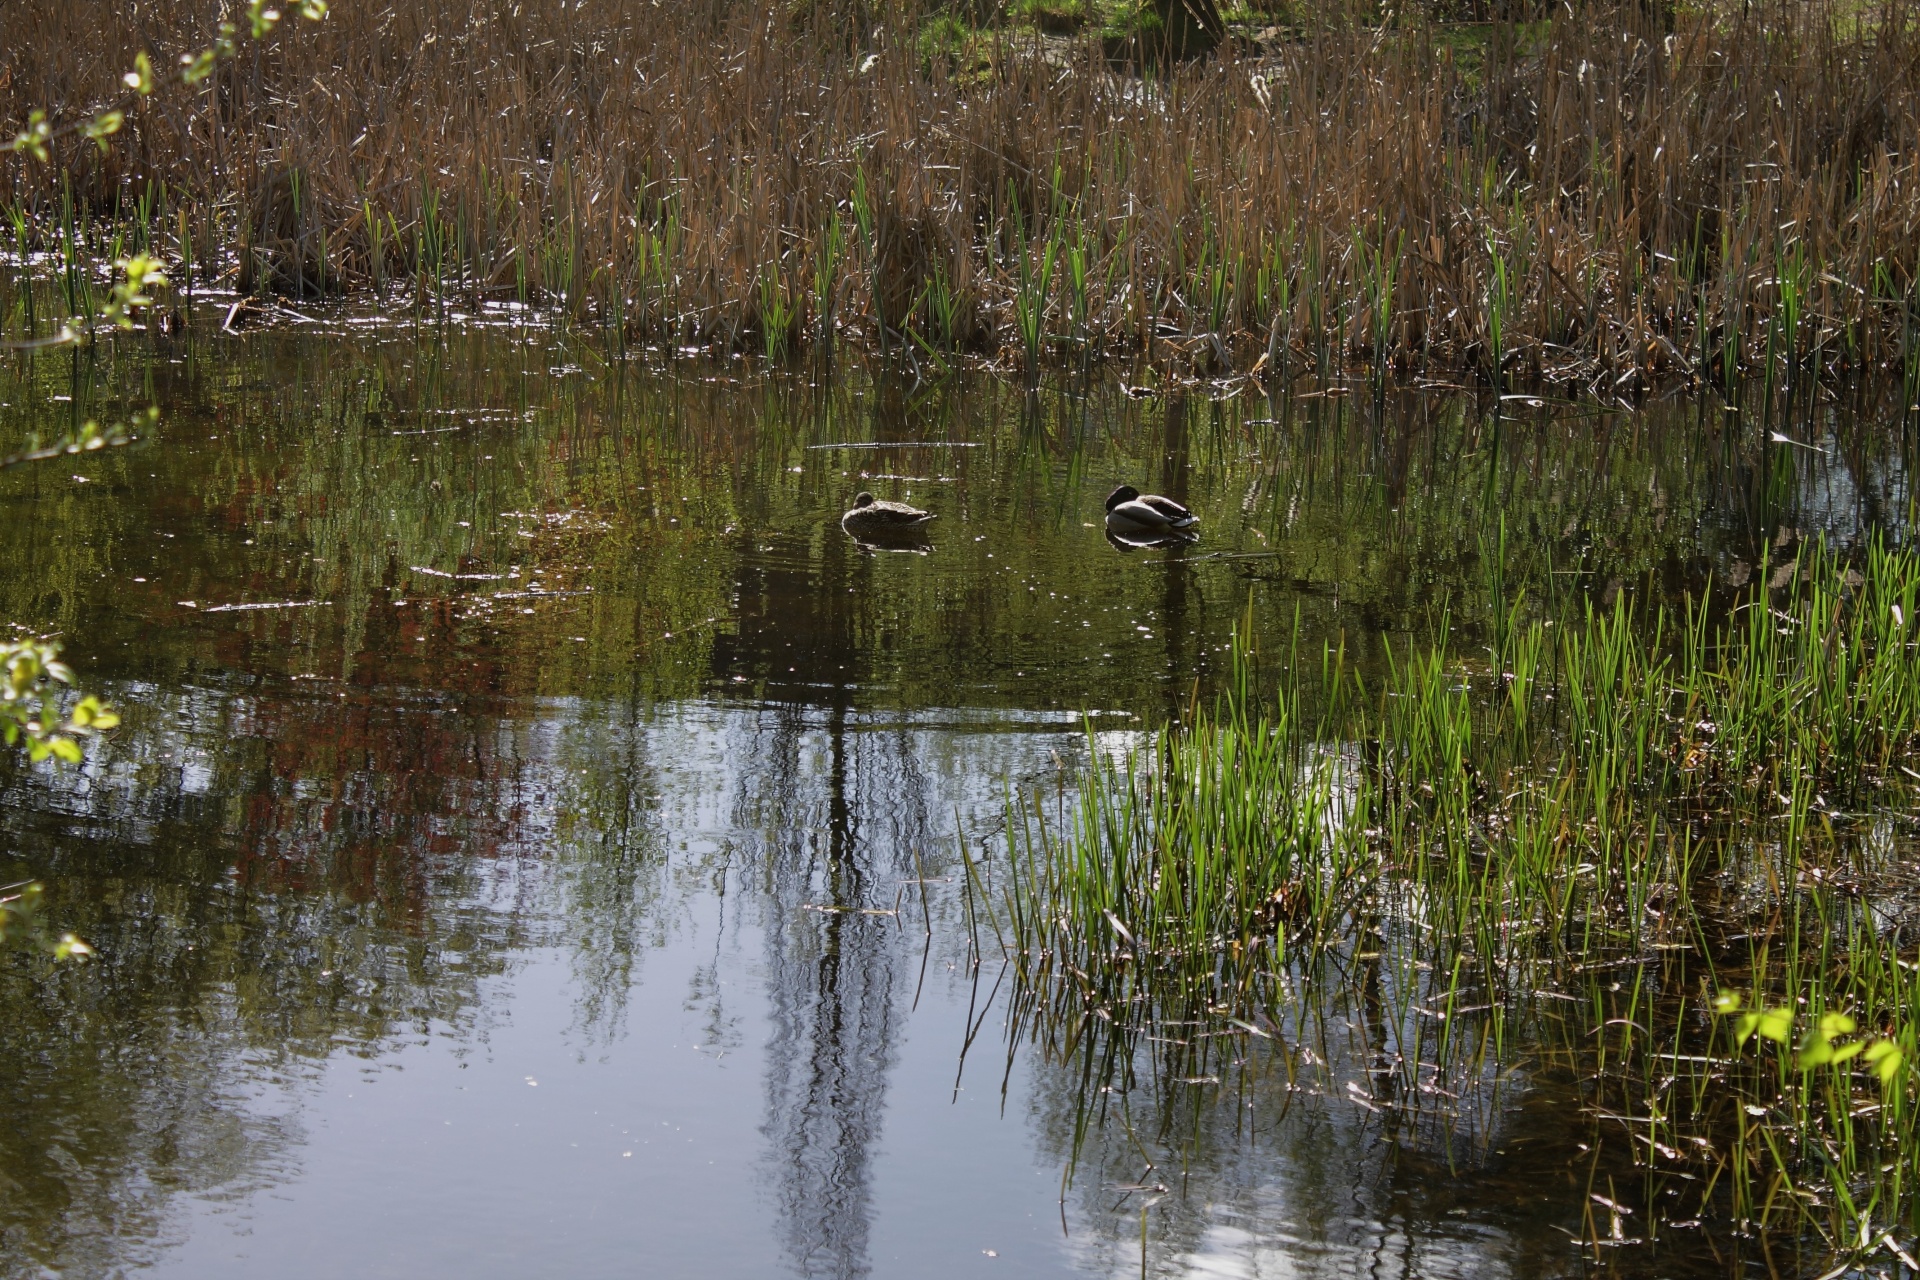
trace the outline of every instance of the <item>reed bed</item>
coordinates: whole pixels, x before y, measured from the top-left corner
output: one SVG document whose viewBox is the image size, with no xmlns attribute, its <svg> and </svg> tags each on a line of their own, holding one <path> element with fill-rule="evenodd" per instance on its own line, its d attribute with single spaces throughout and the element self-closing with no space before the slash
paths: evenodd
<svg viewBox="0 0 1920 1280">
<path fill-rule="evenodd" d="M 1263 681 L 1245 643 L 1231 689 L 1132 752 L 1099 754 L 1073 798 L 1020 797 L 1005 857 L 974 866 L 972 891 L 1017 976 L 1010 1030 L 1079 1076 L 1084 1139 L 1112 1098 L 1141 1092 L 1179 1111 L 1274 1090 L 1380 1114 L 1390 1138 L 1485 1162 L 1503 1107 L 1530 1088 L 1561 1098 L 1605 1195 L 1569 1206 L 1581 1240 L 1594 1252 L 1676 1236 L 1722 1250 L 1775 1239 L 1802 1251 L 1797 1267 L 1906 1262 L 1920 1233 L 1914 1067 L 1920 1010 L 1911 855 L 1911 756 L 1920 741 L 1920 553 L 1874 544 L 1850 561 L 1818 549 L 1772 567 L 1718 619 L 1701 604 L 1587 607 L 1569 623 L 1517 592 L 1482 653 L 1415 647 L 1371 682 L 1349 667 L 1338 643 L 1262 656 Z"/>
<path fill-rule="evenodd" d="M 166 255 L 178 283 L 302 298 L 360 292 L 385 309 L 542 308 L 606 329 L 617 344 L 788 355 L 849 345 L 936 368 L 961 355 L 1023 369 L 1139 361 L 1180 376 L 1376 369 L 1508 381 L 1563 380 L 1618 394 L 1676 380 L 1734 386 L 1758 372 L 1788 380 L 1896 368 L 1920 391 L 1920 4 L 1913 0 L 1767 0 L 1695 7 L 1597 1 L 1474 26 L 1443 23 L 1426 6 L 1322 7 L 1277 35 L 1233 37 L 1204 60 L 1115 63 L 1097 42 L 980 30 L 963 47 L 928 38 L 957 22 L 943 9 L 697 4 L 641 8 L 611 0 L 544 6 L 341 3 L 319 24 L 294 24 L 219 66 L 201 92 L 175 85 L 134 106 L 110 151 L 70 137 L 49 163 L 0 156 L 13 262 L 60 272 L 69 294 L 118 248 Z M 180 0 L 82 0 L 14 14 L 0 61 L 0 118 L 76 120 L 102 105 L 140 52 L 162 68 L 211 39 L 214 7 Z M 48 331 L 56 319 L 14 309 L 12 336 Z"/>
</svg>

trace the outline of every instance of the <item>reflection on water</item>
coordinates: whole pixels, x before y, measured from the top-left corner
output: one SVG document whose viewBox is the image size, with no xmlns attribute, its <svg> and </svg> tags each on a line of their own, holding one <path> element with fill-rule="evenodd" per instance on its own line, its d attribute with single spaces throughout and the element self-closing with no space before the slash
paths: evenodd
<svg viewBox="0 0 1920 1280">
<path fill-rule="evenodd" d="M 1175 1134 L 1115 1103 L 1104 1125 L 1076 1136 L 1071 1067 L 999 1056 L 990 973 L 970 973 L 962 837 L 986 854 L 1010 788 L 1062 788 L 1088 742 L 1117 751 L 1216 677 L 1234 620 L 1342 634 L 1363 669 L 1444 616 L 1470 641 L 1512 581 L 1572 609 L 1618 592 L 1704 591 L 1817 534 L 1849 542 L 1906 518 L 1906 465 L 1844 404 L 1789 425 L 1829 453 L 1766 444 L 1766 425 L 1681 404 L 1633 414 L 1547 408 L 1493 425 L 1460 400 L 1134 401 L 1105 391 L 1028 397 L 997 385 L 743 379 L 711 369 L 621 370 L 505 332 L 349 337 L 314 331 L 23 359 L 0 379 L 0 431 L 12 439 L 152 394 L 171 409 L 157 438 L 130 450 L 0 476 L 1 616 L 66 636 L 75 664 L 126 709 L 126 728 L 80 772 L 13 769 L 2 779 L 8 878 L 42 877 L 57 921 L 97 944 L 99 963 L 55 969 L 19 955 L 0 963 L 10 1030 L 0 1044 L 0 1275 L 110 1275 L 145 1266 L 191 1274 L 480 1274 L 629 1270 L 643 1256 L 665 1274 L 939 1275 L 989 1263 L 1010 1274 L 1139 1273 L 1142 1209 L 1161 1275 L 1556 1275 L 1578 1270 L 1577 1128 L 1542 1081 L 1518 1071 L 1455 1133 L 1390 1134 L 1360 1107 L 1306 1106 L 1279 1088 L 1206 1110 Z M 1115 548 L 1103 527 L 1103 497 L 1121 480 L 1177 498 L 1202 516 L 1200 542 Z M 846 537 L 837 520 L 858 488 L 939 512 L 920 554 L 887 554 Z"/>
</svg>

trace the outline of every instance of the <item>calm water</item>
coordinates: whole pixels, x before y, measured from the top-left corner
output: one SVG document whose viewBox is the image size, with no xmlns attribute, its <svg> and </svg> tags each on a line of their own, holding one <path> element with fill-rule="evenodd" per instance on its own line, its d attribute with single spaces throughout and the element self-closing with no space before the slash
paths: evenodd
<svg viewBox="0 0 1920 1280">
<path fill-rule="evenodd" d="M 1898 438 L 1846 404 L 1761 424 L 1682 402 L 1633 413 L 1523 404 L 1497 426 L 1460 398 L 1129 398 L 1109 384 L 1081 396 L 968 381 L 939 387 L 624 365 L 511 329 L 397 333 L 313 327 L 209 341 L 13 359 L 0 376 L 0 443 L 158 400 L 167 418 L 137 447 L 0 474 L 0 618 L 63 635 L 84 682 L 122 705 L 127 725 L 81 771 L 0 773 L 6 879 L 42 878 L 52 922 L 95 943 L 98 962 L 56 969 L 19 954 L 0 960 L 0 1275 L 367 1276 L 1141 1275 L 1175 1276 L 1554 1276 L 1580 1272 L 1585 1126 L 1552 1089 L 1511 1088 L 1465 1143 L 1437 1146 L 1338 1099 L 1224 1098 L 1175 1141 L 1121 1097 L 1065 1182 L 1076 1119 L 1070 1073 L 1005 1043 L 993 970 L 971 970 L 958 841 L 991 858 L 1009 787 L 1063 788 L 1090 745 L 1120 751 L 1218 677 L 1235 620 L 1343 634 L 1363 665 L 1445 624 L 1469 643 L 1486 616 L 1493 556 L 1569 610 L 1624 590 L 1667 595 L 1745 579 L 1768 549 L 1904 525 L 1910 497 Z M 1098 527 L 1103 494 L 1122 479 L 1183 498 L 1204 517 L 1204 538 L 1177 552 L 1116 550 Z M 863 551 L 836 521 L 860 487 L 938 510 L 926 554 Z M 1825 451 L 1768 442 L 1771 428 Z"/>
</svg>

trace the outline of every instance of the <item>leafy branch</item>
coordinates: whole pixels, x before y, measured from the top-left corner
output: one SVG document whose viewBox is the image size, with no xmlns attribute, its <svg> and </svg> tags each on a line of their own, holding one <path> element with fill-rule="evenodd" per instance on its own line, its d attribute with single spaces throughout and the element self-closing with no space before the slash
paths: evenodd
<svg viewBox="0 0 1920 1280">
<path fill-rule="evenodd" d="M 103 153 L 109 149 L 108 139 L 124 126 L 126 112 L 153 93 L 160 83 L 149 56 L 143 51 L 136 56 L 134 68 L 120 78 L 127 91 L 117 102 L 87 118 L 56 127 L 42 108 L 31 112 L 24 128 L 9 142 L 10 151 L 28 154 L 43 164 L 51 161 L 53 142 L 77 135 L 94 142 Z M 219 63 L 236 57 L 240 47 L 240 26 L 229 20 L 220 22 L 214 42 L 206 48 L 181 55 L 177 80 L 187 86 L 198 86 L 208 79 Z M 252 40 L 263 40 L 281 21 L 280 10 L 270 7 L 267 0 L 248 0 L 244 12 Z M 313 22 L 322 19 L 327 11 L 325 0 L 296 0 L 300 16 Z"/>
<path fill-rule="evenodd" d="M 110 149 L 109 139 L 123 128 L 127 111 L 154 93 L 161 83 L 147 53 L 136 54 L 134 68 L 120 78 L 127 91 L 116 103 L 86 118 L 55 126 L 44 109 L 32 110 L 24 128 L 7 145 L 8 150 L 50 164 L 55 141 L 78 135 L 94 142 L 103 154 Z M 122 330 L 132 329 L 136 310 L 153 304 L 153 294 L 169 286 L 162 261 L 140 253 L 113 263 L 117 277 L 100 312 L 100 319 Z M 219 64 L 238 55 L 241 37 L 240 24 L 230 20 L 220 22 L 213 45 L 181 56 L 177 80 L 188 86 L 198 86 L 207 80 Z M 243 13 L 252 40 L 263 40 L 281 22 L 281 12 L 264 0 L 247 0 Z M 58 347 L 79 341 L 82 336 L 64 323 L 57 334 L 25 344 L 0 343 L 0 349 Z M 327 12 L 326 0 L 296 0 L 299 15 L 309 21 L 320 21 Z"/>
<path fill-rule="evenodd" d="M 1802 1035 L 1794 1062 L 1803 1073 L 1821 1066 L 1839 1066 L 1859 1055 L 1885 1089 L 1893 1085 L 1908 1057 L 1899 1040 L 1890 1035 L 1856 1040 L 1857 1020 L 1842 1012 L 1827 1012 Z M 1715 1013 L 1732 1018 L 1736 1046 L 1742 1047 L 1756 1035 L 1784 1046 L 1791 1041 L 1796 1015 L 1791 1006 L 1744 1008 L 1743 998 L 1736 992 L 1721 992 L 1713 1002 Z"/>
<path fill-rule="evenodd" d="M 63 708 L 62 704 L 75 681 L 71 668 L 59 660 L 59 646 L 49 640 L 27 639 L 0 645 L 0 737 L 9 747 L 24 748 L 30 760 L 37 763 L 50 758 L 64 764 L 77 764 L 84 758 L 83 742 L 117 726 L 121 717 L 99 698 L 87 694 Z M 41 925 L 37 909 L 43 887 L 29 881 L 0 887 L 0 945 L 25 942 L 60 959 L 92 955 L 92 948 L 70 932 L 52 940 Z"/>
<path fill-rule="evenodd" d="M 38 949 L 50 952 L 55 959 L 83 958 L 94 954 L 94 949 L 71 932 L 63 934 L 57 939 L 48 938 L 37 909 L 44 889 L 38 882 L 25 881 L 0 887 L 0 948 L 11 943 L 32 942 Z"/>
<path fill-rule="evenodd" d="M 118 424 L 103 429 L 95 420 L 88 420 L 77 432 L 52 444 L 42 445 L 35 437 L 25 449 L 0 457 L 0 472 L 31 463 L 131 444 L 136 437 L 131 433 L 131 424 Z M 150 424 L 158 420 L 159 410 L 156 406 L 147 408 L 141 416 Z"/>
<path fill-rule="evenodd" d="M 76 765 L 84 759 L 83 742 L 119 725 L 120 715 L 94 695 L 73 697 L 74 672 L 59 659 L 59 645 L 47 640 L 29 639 L 0 644 L 0 738 L 8 748 L 23 749 L 30 761 Z M 5 148 L 44 164 L 52 161 L 55 142 L 77 136 L 93 142 L 104 155 L 125 123 L 127 111 L 155 92 L 161 82 L 147 53 L 141 52 L 121 81 L 126 91 L 118 101 L 86 118 L 56 126 L 44 110 L 36 109 Z M 31 881 L 0 887 L 0 944 L 24 940 L 60 959 L 90 955 L 93 949 L 71 933 L 50 940 L 37 918 L 41 885 Z M 133 328 L 135 313 L 169 285 L 162 261 L 144 253 L 114 261 L 116 279 L 96 318 L 122 331 Z M 0 457 L 0 470 L 129 443 L 133 437 L 127 425 L 102 428 L 90 419 L 77 433 L 47 446 L 34 441 L 21 451 Z M 235 21 L 221 21 L 212 45 L 181 57 L 177 80 L 192 88 L 205 83 L 219 64 L 238 55 L 243 30 Z M 243 12 L 248 36 L 262 41 L 280 22 L 282 14 L 265 0 L 247 0 Z M 65 323 L 52 337 L 21 343 L 0 343 L 0 349 L 35 349 L 79 343 L 84 335 Z M 299 16 L 314 22 L 326 16 L 326 0 L 296 0 Z M 158 419 L 157 406 L 144 412 L 148 424 Z"/>
<path fill-rule="evenodd" d="M 45 640 L 20 640 L 0 646 L 0 738 L 10 747 L 24 746 L 31 761 L 37 763 L 51 757 L 68 764 L 79 764 L 83 757 L 80 741 L 119 725 L 119 716 L 93 695 L 84 696 L 63 712 L 60 705 L 63 693 L 74 685 L 72 669 L 58 659 L 59 645 Z"/>
</svg>

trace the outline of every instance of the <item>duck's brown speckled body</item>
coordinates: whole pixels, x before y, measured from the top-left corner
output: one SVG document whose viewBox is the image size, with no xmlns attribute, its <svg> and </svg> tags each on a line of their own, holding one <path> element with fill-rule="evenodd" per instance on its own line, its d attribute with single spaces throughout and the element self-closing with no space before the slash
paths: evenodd
<svg viewBox="0 0 1920 1280">
<path fill-rule="evenodd" d="M 853 507 L 844 514 L 841 522 L 844 529 L 855 536 L 897 534 L 921 528 L 936 518 L 935 514 L 901 503 L 877 500 L 869 492 L 861 492 L 856 496 Z"/>
</svg>

